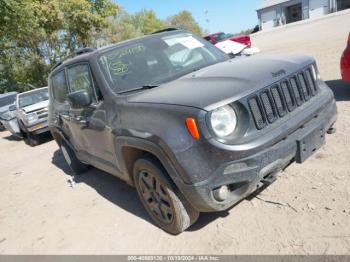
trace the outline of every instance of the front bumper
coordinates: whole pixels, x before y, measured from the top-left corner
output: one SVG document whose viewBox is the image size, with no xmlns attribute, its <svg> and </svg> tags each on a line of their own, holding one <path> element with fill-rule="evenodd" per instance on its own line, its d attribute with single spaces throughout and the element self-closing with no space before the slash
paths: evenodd
<svg viewBox="0 0 350 262">
<path fill-rule="evenodd" d="M 212 176 L 207 180 L 194 184 L 188 184 L 182 183 L 178 184 L 180 190 L 195 209 L 201 212 L 209 212 L 225 210 L 249 195 L 258 189 L 262 182 L 282 170 L 291 163 L 295 161 L 299 162 L 304 160 L 298 159 L 298 150 L 297 141 L 301 141 L 304 137 L 313 132 L 321 132 L 320 136 L 325 136 L 325 133 L 332 127 L 336 120 L 337 114 L 336 104 L 334 99 L 327 103 L 317 115 L 318 116 L 313 118 L 296 130 L 270 147 L 265 149 L 250 156 L 234 161 L 227 161 L 214 171 Z M 214 191 L 224 185 L 228 186 L 228 197 L 223 201 L 218 201 L 214 196 Z M 311 148 L 311 154 L 322 145 L 320 144 L 315 148 Z"/>
<path fill-rule="evenodd" d="M 49 130 L 48 126 L 48 122 L 46 119 L 45 121 L 31 125 L 32 126 L 26 127 L 26 128 L 29 133 L 36 135 L 50 131 Z"/>
</svg>

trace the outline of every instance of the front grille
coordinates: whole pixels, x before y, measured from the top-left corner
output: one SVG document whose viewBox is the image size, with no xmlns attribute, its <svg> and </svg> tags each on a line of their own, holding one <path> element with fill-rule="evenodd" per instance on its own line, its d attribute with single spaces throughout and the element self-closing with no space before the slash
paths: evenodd
<svg viewBox="0 0 350 262">
<path fill-rule="evenodd" d="M 47 109 L 43 109 L 45 110 L 41 110 L 36 112 L 38 115 L 43 114 L 47 114 L 48 113 Z"/>
<path fill-rule="evenodd" d="M 317 91 L 316 83 L 315 83 L 313 78 L 312 76 L 311 69 L 307 69 L 305 73 L 308 85 L 309 85 L 311 91 L 311 95 L 313 96 L 316 95 Z"/>
<path fill-rule="evenodd" d="M 261 107 L 259 104 L 259 102 L 257 97 L 252 97 L 248 102 L 249 106 L 251 111 L 256 125 L 258 129 L 261 129 L 265 127 L 266 125 L 266 121 L 264 117 L 264 115 L 260 109 Z"/>
<path fill-rule="evenodd" d="M 287 107 L 290 112 L 294 110 L 296 106 L 296 104 L 294 96 L 290 86 L 290 84 L 288 81 L 284 81 L 279 85 L 281 85 L 283 96 L 281 96 L 281 99 L 285 98 L 284 99 L 286 102 Z"/>
<path fill-rule="evenodd" d="M 274 123 L 278 118 L 282 118 L 297 107 L 301 106 L 303 103 L 308 102 L 311 98 L 317 94 L 318 90 L 314 79 L 311 73 L 311 69 L 308 68 L 304 71 L 285 79 L 270 87 L 264 89 L 258 93 L 248 98 L 248 102 L 249 108 L 257 129 L 262 129 L 268 125 Z"/>
<path fill-rule="evenodd" d="M 261 101 L 267 117 L 267 121 L 268 119 L 269 123 L 273 123 L 277 118 L 275 108 L 273 104 L 273 102 L 271 98 L 268 90 L 264 90 L 260 95 Z"/>
<path fill-rule="evenodd" d="M 48 114 L 44 114 L 42 115 L 38 115 L 39 120 L 40 119 L 47 118 L 48 116 Z"/>
<path fill-rule="evenodd" d="M 42 109 L 44 110 L 40 110 L 36 112 L 37 115 L 39 119 L 47 118 L 48 114 L 48 110 L 46 109 Z"/>
<path fill-rule="evenodd" d="M 298 88 L 298 83 L 296 77 L 292 77 L 291 79 L 290 77 L 290 81 L 292 92 L 294 96 L 297 106 L 299 106 L 303 103 L 302 94 L 300 88 L 299 86 Z"/>
<path fill-rule="evenodd" d="M 310 91 L 307 87 L 306 82 L 304 76 L 304 74 L 300 73 L 299 72 L 298 77 L 300 84 L 303 96 L 305 101 L 308 101 L 310 98 Z"/>
</svg>

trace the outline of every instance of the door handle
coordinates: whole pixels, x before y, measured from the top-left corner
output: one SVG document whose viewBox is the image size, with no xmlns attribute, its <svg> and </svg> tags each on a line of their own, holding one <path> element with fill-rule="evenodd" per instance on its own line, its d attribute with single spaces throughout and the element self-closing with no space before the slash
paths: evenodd
<svg viewBox="0 0 350 262">
<path fill-rule="evenodd" d="M 84 119 L 80 116 L 76 116 L 75 119 L 75 120 L 79 122 L 83 120 Z"/>
<path fill-rule="evenodd" d="M 61 117 L 62 118 L 69 121 L 71 118 L 70 116 L 65 114 L 62 114 L 60 115 Z"/>
<path fill-rule="evenodd" d="M 81 129 L 84 129 L 88 127 L 88 125 L 89 121 L 87 119 L 80 116 L 77 116 L 75 119 L 78 124 L 79 124 Z"/>
</svg>

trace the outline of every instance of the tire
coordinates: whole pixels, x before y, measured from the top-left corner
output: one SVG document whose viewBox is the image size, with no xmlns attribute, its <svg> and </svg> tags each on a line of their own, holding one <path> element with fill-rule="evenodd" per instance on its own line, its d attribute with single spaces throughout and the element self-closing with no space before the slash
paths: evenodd
<svg viewBox="0 0 350 262">
<path fill-rule="evenodd" d="M 166 232 L 176 235 L 184 231 L 198 219 L 199 212 L 193 209 L 189 203 L 185 200 L 181 194 L 169 179 L 167 173 L 161 164 L 156 159 L 146 157 L 144 158 L 140 158 L 135 162 L 133 175 L 134 177 L 135 186 L 141 201 L 148 213 L 156 224 Z"/>
<path fill-rule="evenodd" d="M 25 143 L 28 145 L 32 147 L 39 145 L 40 141 L 39 142 L 39 137 L 37 135 L 29 134 L 31 133 L 26 133 L 25 137 L 24 138 Z"/>
<path fill-rule="evenodd" d="M 64 141 L 60 147 L 62 153 L 66 161 L 66 162 L 74 174 L 77 175 L 81 174 L 85 172 L 89 169 L 87 165 L 83 163 L 77 158 L 75 153 L 70 146 L 67 145 Z"/>
<path fill-rule="evenodd" d="M 18 122 L 23 139 L 26 144 L 32 147 L 37 146 L 39 143 L 39 138 L 37 136 L 30 133 L 25 126 L 22 121 L 18 121 Z"/>
</svg>

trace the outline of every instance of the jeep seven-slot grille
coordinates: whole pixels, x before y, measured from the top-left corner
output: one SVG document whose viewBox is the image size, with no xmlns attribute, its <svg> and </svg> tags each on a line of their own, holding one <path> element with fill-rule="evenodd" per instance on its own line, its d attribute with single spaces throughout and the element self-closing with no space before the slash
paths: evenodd
<svg viewBox="0 0 350 262">
<path fill-rule="evenodd" d="M 300 106 L 305 102 L 309 101 L 312 97 L 316 95 L 318 90 L 310 69 L 306 70 L 281 81 L 281 82 L 275 84 L 252 96 L 248 100 L 249 108 L 256 126 L 259 130 L 270 124 L 283 117 L 294 110 L 295 108 Z"/>
</svg>

